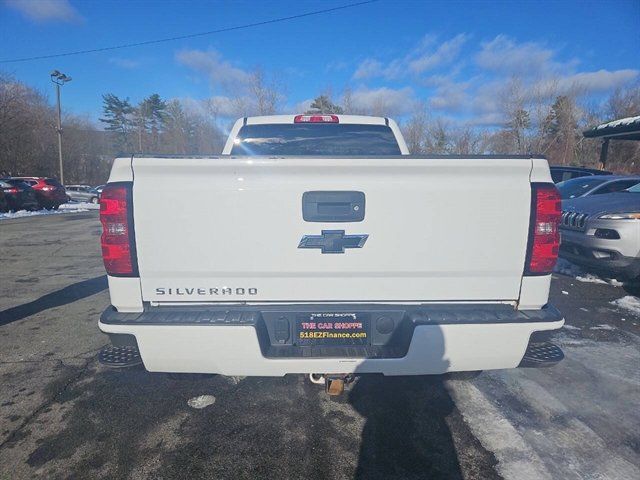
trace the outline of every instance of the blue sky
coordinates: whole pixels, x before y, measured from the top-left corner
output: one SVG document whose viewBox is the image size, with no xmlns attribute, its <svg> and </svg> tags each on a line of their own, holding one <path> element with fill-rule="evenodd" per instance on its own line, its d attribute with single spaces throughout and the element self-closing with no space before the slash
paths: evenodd
<svg viewBox="0 0 640 480">
<path fill-rule="evenodd" d="M 229 97 L 241 95 L 250 72 L 257 66 L 286 87 L 286 111 L 298 110 L 319 93 L 330 88 L 337 99 L 346 86 L 350 87 L 354 104 L 363 110 L 381 107 L 396 117 L 406 115 L 422 100 L 433 114 L 488 126 L 500 121 L 500 98 L 507 82 L 516 75 L 525 86 L 564 92 L 578 87 L 583 100 L 596 102 L 619 86 L 630 85 L 640 80 L 640 1 L 451 1 L 381 0 L 375 3 L 302 19 L 163 44 L 29 62 L 0 64 L 1 69 L 53 96 L 48 72 L 57 68 L 74 78 L 64 89 L 64 106 L 77 114 L 86 114 L 95 120 L 100 114 L 102 93 L 113 93 L 136 102 L 151 93 L 194 103 L 214 97 L 222 112 L 232 116 Z M 357 0 L 293 1 L 160 1 L 0 0 L 0 60 L 101 47 L 181 35 L 250 23 L 351 3 Z"/>
</svg>

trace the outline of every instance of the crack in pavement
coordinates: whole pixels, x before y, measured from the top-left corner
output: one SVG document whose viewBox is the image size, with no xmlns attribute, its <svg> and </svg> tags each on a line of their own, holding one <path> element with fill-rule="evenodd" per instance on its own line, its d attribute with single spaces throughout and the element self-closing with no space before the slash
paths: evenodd
<svg viewBox="0 0 640 480">
<path fill-rule="evenodd" d="M 43 363 L 50 362 L 57 362 L 59 361 L 62 365 L 64 360 L 83 359 L 83 355 L 95 353 L 99 351 L 105 347 L 110 344 L 107 343 L 97 348 L 76 354 L 77 355 L 62 357 L 54 357 L 31 360 L 4 361 L 0 361 L 0 365 L 15 364 Z"/>
<path fill-rule="evenodd" d="M 78 373 L 70 378 L 52 397 L 45 401 L 29 415 L 25 417 L 22 423 L 10 433 L 4 441 L 0 442 L 0 450 L 8 444 L 12 442 L 16 435 L 32 422 L 44 409 L 51 405 L 75 383 L 79 381 L 87 370 L 92 362 L 96 360 L 94 356 L 88 357 Z"/>
</svg>

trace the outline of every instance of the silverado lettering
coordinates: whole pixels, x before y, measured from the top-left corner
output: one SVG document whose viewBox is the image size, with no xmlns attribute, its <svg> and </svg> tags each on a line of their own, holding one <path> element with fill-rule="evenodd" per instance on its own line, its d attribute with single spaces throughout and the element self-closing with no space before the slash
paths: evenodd
<svg viewBox="0 0 640 480">
<path fill-rule="evenodd" d="M 156 295 L 199 295 L 203 296 L 218 295 L 257 295 L 258 292 L 257 288 L 244 288 L 240 287 L 236 288 L 227 287 L 213 288 L 169 288 L 159 287 L 155 289 Z"/>
</svg>

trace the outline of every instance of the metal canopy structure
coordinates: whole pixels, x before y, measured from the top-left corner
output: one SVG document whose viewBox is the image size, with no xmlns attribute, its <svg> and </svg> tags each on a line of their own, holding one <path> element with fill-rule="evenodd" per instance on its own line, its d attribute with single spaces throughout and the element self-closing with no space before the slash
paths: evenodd
<svg viewBox="0 0 640 480">
<path fill-rule="evenodd" d="M 625 140 L 640 141 L 640 116 L 633 116 L 601 124 L 583 132 L 584 137 L 589 138 L 602 138 L 603 140 L 601 149 L 600 160 L 603 170 L 607 161 L 609 140 Z"/>
</svg>

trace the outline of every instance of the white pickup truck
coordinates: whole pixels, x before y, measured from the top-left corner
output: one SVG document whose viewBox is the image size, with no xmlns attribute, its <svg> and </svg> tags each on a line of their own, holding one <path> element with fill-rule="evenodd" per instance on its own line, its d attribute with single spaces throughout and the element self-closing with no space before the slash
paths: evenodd
<svg viewBox="0 0 640 480">
<path fill-rule="evenodd" d="M 281 115 L 238 119 L 220 156 L 133 156 L 116 159 L 101 197 L 102 249 L 112 304 L 101 316 L 99 328 L 110 336 L 113 344 L 100 354 L 104 364 L 125 365 L 141 360 L 148 371 L 273 376 L 297 373 L 344 376 L 354 374 L 414 375 L 551 365 L 563 358 L 559 348 L 545 341 L 545 333 L 562 328 L 563 317 L 547 300 L 559 243 L 560 198 L 552 183 L 546 159 L 533 156 L 411 156 L 394 120 L 377 117 L 337 115 Z"/>
</svg>

